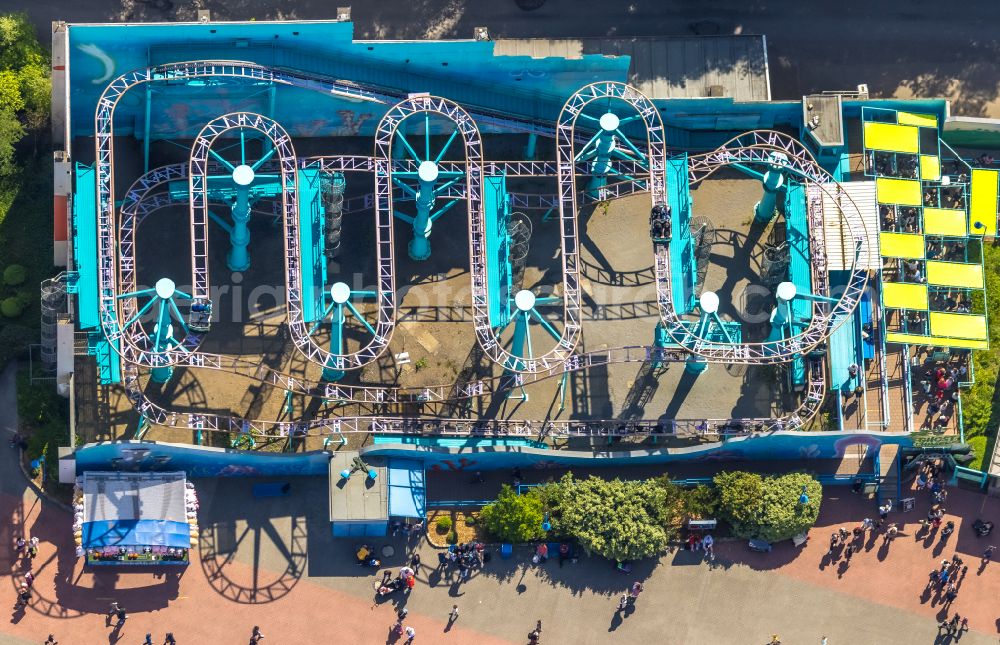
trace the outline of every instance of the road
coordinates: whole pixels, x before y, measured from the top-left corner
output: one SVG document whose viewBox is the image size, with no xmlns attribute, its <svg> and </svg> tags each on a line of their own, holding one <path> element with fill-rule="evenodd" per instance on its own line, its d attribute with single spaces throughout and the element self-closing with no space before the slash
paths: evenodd
<svg viewBox="0 0 1000 645">
<path fill-rule="evenodd" d="M 955 115 L 1000 117 L 1000 105 L 996 61 L 1000 43 L 995 26 L 1000 20 L 1000 4 L 992 0 L 969 0 L 955 4 L 925 0 L 845 0 L 835 3 L 802 2 L 797 0 L 707 0 L 697 3 L 681 0 L 636 0 L 632 2 L 599 2 L 592 0 L 548 0 L 541 9 L 529 13 L 518 9 L 513 0 L 385 0 L 355 4 L 352 11 L 357 38 L 388 39 L 470 38 L 475 26 L 487 26 L 494 37 L 569 37 L 600 36 L 633 37 L 691 33 L 691 24 L 705 21 L 721 33 L 764 33 L 767 37 L 774 99 L 796 99 L 815 90 L 854 89 L 858 83 L 867 83 L 874 97 L 951 97 Z M 209 9 L 216 20 L 333 19 L 336 4 L 350 4 L 349 0 L 334 3 L 327 0 L 175 0 L 168 11 L 156 8 L 158 3 L 129 0 L 91 0 L 85 3 L 65 0 L 40 0 L 27 4 L 28 12 L 47 41 L 50 21 L 95 22 L 194 20 L 198 8 Z M 1 11 L 23 10 L 26 4 L 21 0 L 0 0 Z"/>
</svg>

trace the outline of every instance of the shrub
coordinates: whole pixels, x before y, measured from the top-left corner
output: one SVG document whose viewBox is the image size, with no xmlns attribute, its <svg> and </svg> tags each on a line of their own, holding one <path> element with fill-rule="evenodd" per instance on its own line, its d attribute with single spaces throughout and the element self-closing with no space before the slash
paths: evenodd
<svg viewBox="0 0 1000 645">
<path fill-rule="evenodd" d="M 458 534 L 454 531 L 452 531 L 447 534 L 446 540 L 448 544 L 457 544 L 458 540 Z"/>
<path fill-rule="evenodd" d="M 742 536 L 753 534 L 763 513 L 763 496 L 764 480 L 759 474 L 738 471 L 722 472 L 714 477 L 714 481 L 718 491 L 720 515 L 730 524 L 737 535 Z"/>
<path fill-rule="evenodd" d="M 0 367 L 2 367 L 12 358 L 25 351 L 31 342 L 36 342 L 38 332 L 22 325 L 14 324 L 10 324 L 0 325 Z"/>
<path fill-rule="evenodd" d="M 444 534 L 449 532 L 452 528 L 452 521 L 450 517 L 446 516 L 442 516 L 437 518 L 435 523 L 436 527 L 439 534 Z"/>
<path fill-rule="evenodd" d="M 24 308 L 19 298 L 15 297 L 9 297 L 0 302 L 0 314 L 7 318 L 16 318 L 20 316 Z"/>
<path fill-rule="evenodd" d="M 714 479 L 719 489 L 719 512 L 732 526 L 735 534 L 741 537 L 762 539 L 773 542 L 787 539 L 806 530 L 815 524 L 821 504 L 822 488 L 817 480 L 805 473 L 793 473 L 780 476 L 764 478 L 756 474 L 736 471 L 718 474 Z M 800 498 L 803 492 L 808 496 L 808 503 L 800 504 Z"/>
<path fill-rule="evenodd" d="M 27 274 L 25 267 L 18 264 L 14 264 L 7 266 L 3 273 L 3 283 L 9 286 L 17 286 L 25 282 Z"/>
<path fill-rule="evenodd" d="M 665 515 L 665 510 L 672 507 L 667 501 L 666 489 L 656 481 L 607 481 L 593 476 L 578 482 L 567 476 L 562 479 L 559 487 L 565 487 L 561 510 L 561 521 L 563 530 L 578 541 L 585 550 L 615 561 L 628 561 L 646 558 L 664 551 L 669 539 L 668 527 L 672 516 Z"/>
<path fill-rule="evenodd" d="M 539 496 L 531 490 L 523 495 L 518 495 L 509 485 L 504 485 L 496 501 L 484 507 L 480 513 L 479 520 L 492 535 L 505 542 L 527 542 L 543 537 L 544 531 L 542 525 L 544 515 L 542 502 Z"/>
<path fill-rule="evenodd" d="M 470 515 L 465 517 L 464 521 L 465 525 L 470 527 L 475 526 L 477 521 L 475 517 L 474 517 Z"/>
<path fill-rule="evenodd" d="M 973 461 L 968 464 L 967 467 L 974 470 L 982 470 L 983 462 L 986 452 L 988 440 L 986 436 L 976 436 L 969 439 L 967 443 L 971 446 L 974 457 Z"/>
</svg>

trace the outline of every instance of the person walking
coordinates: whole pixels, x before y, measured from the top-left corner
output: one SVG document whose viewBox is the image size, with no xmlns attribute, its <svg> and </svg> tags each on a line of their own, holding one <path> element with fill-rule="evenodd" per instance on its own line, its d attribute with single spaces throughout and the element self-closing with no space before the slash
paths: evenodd
<svg viewBox="0 0 1000 645">
<path fill-rule="evenodd" d="M 630 590 L 630 596 L 633 602 L 636 600 L 643 589 L 641 582 L 635 581 Z"/>
<path fill-rule="evenodd" d="M 109 609 L 106 615 L 106 624 L 110 624 L 111 618 L 116 615 L 120 609 L 119 603 L 116 601 L 111 601 Z"/>
<path fill-rule="evenodd" d="M 454 624 L 454 622 L 458 620 L 459 612 L 458 605 L 454 604 L 448 616 L 448 627 Z"/>
<path fill-rule="evenodd" d="M 21 583 L 18 594 L 18 598 L 15 604 L 15 609 L 18 609 L 22 607 L 26 607 L 31 598 L 31 591 L 25 583 Z"/>
<path fill-rule="evenodd" d="M 119 608 L 117 612 L 117 619 L 116 627 L 119 627 L 124 624 L 127 619 L 127 614 L 124 608 Z"/>
<path fill-rule="evenodd" d="M 985 549 L 982 557 L 984 564 L 989 562 L 991 560 L 993 553 L 996 547 L 991 545 Z"/>
<path fill-rule="evenodd" d="M 406 644 L 409 644 L 413 642 L 416 634 L 415 629 L 411 626 L 407 626 L 404 631 L 405 636 L 407 637 Z"/>
<path fill-rule="evenodd" d="M 618 607 L 619 612 L 623 611 L 627 608 L 628 604 L 628 595 L 623 593 L 619 600 Z"/>
<path fill-rule="evenodd" d="M 542 621 L 538 619 L 535 629 L 531 631 L 528 636 L 529 642 L 533 645 L 537 645 L 540 641 L 540 635 L 542 631 Z"/>
<path fill-rule="evenodd" d="M 141 645 L 153 645 L 152 637 L 150 632 L 147 632 L 145 636 L 145 640 L 144 641 Z"/>
<path fill-rule="evenodd" d="M 171 632 L 167 632 L 165 636 L 165 640 L 163 645 L 176 645 L 176 641 L 174 636 Z"/>
<path fill-rule="evenodd" d="M 49 634 L 47 640 L 42 644 L 45 645 L 58 645 L 58 641 L 56 641 L 53 634 Z"/>
<path fill-rule="evenodd" d="M 29 569 L 29 571 L 25 573 L 24 582 L 30 587 L 32 587 L 35 576 L 33 570 Z"/>
<path fill-rule="evenodd" d="M 249 645 L 258 645 L 265 637 L 261 632 L 259 626 L 253 626 L 252 631 L 249 642 Z"/>
</svg>

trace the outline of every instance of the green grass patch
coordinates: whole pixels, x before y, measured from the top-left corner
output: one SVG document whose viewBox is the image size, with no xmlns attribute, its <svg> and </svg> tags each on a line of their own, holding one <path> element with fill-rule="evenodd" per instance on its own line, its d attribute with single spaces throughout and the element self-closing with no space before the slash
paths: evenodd
<svg viewBox="0 0 1000 645">
<path fill-rule="evenodd" d="M 29 443 L 26 452 L 29 459 L 34 460 L 44 455 L 46 481 L 54 484 L 58 479 L 58 447 L 72 445 L 69 436 L 69 401 L 58 395 L 50 380 L 32 384 L 27 367 L 20 367 L 17 376 L 17 404 L 19 420 L 19 430 Z"/>
<path fill-rule="evenodd" d="M 986 289 L 986 299 L 985 306 L 989 314 L 988 332 L 990 345 L 989 351 L 973 351 L 973 360 L 975 384 L 962 394 L 962 402 L 965 437 L 968 442 L 975 437 L 988 437 L 995 433 L 1000 419 L 1000 401 L 997 390 L 997 381 L 1000 370 L 1000 246 L 988 245 L 983 248 Z"/>
<path fill-rule="evenodd" d="M 986 436 L 981 435 L 968 439 L 967 443 L 972 447 L 975 457 L 976 458 L 965 467 L 972 469 L 982 471 L 983 462 L 986 454 L 988 439 Z"/>
<path fill-rule="evenodd" d="M 28 344 L 39 342 L 40 320 L 39 286 L 42 280 L 55 274 L 56 270 L 52 263 L 53 218 L 52 213 L 52 172 L 51 161 L 39 156 L 26 160 L 23 167 L 14 175 L 0 179 L 0 248 L 2 252 L 0 271 L 16 265 L 24 268 L 24 281 L 16 285 L 10 285 L 0 280 L 0 302 L 13 299 L 21 304 L 19 315 L 12 318 L 0 316 L 0 367 L 26 351 Z"/>
</svg>

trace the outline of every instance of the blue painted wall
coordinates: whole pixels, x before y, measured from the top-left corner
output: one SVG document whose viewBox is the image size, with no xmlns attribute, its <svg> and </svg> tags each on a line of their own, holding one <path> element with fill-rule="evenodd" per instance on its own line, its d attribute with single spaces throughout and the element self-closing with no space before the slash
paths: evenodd
<svg viewBox="0 0 1000 645">
<path fill-rule="evenodd" d="M 544 450 L 513 446 L 465 448 L 442 448 L 424 445 L 402 444 L 382 444 L 370 446 L 362 451 L 366 455 L 420 460 L 426 469 L 508 469 L 514 467 L 580 467 L 649 464 L 676 462 L 731 462 L 765 460 L 825 459 L 842 457 L 849 446 L 863 444 L 875 450 L 884 443 L 912 446 L 911 437 L 900 433 L 828 432 L 784 432 L 767 435 L 734 438 L 725 442 L 682 449 L 590 452 Z M 291 455 L 243 451 L 151 442 L 130 441 L 87 445 L 76 450 L 77 472 L 114 469 L 113 460 L 120 459 L 118 470 L 183 470 L 193 477 L 327 475 L 329 453 L 320 451 Z"/>
<path fill-rule="evenodd" d="M 202 59 L 253 61 L 264 65 L 286 67 L 407 91 L 425 91 L 445 96 L 466 105 L 485 107 L 533 118 L 554 120 L 566 97 L 582 85 L 599 80 L 626 80 L 630 58 L 585 55 L 578 59 L 494 56 L 492 42 L 462 41 L 353 41 L 352 23 L 303 22 L 193 24 L 71 25 L 69 31 L 72 128 L 76 136 L 93 134 L 95 102 L 111 77 L 151 64 Z M 267 90 L 233 82 L 216 85 L 157 87 L 153 94 L 153 135 L 177 138 L 189 136 L 212 116 L 236 109 L 267 111 Z M 315 93 L 281 87 L 278 92 L 274 117 L 296 136 L 370 133 L 383 108 L 337 100 Z M 119 105 L 115 128 L 121 133 L 142 133 L 143 89 L 131 90 Z"/>
<path fill-rule="evenodd" d="M 323 451 L 289 455 L 141 441 L 90 443 L 74 452 L 77 474 L 90 470 L 112 470 L 116 468 L 122 471 L 156 471 L 183 470 L 191 477 L 326 475 L 328 471 L 329 454 Z"/>
</svg>

